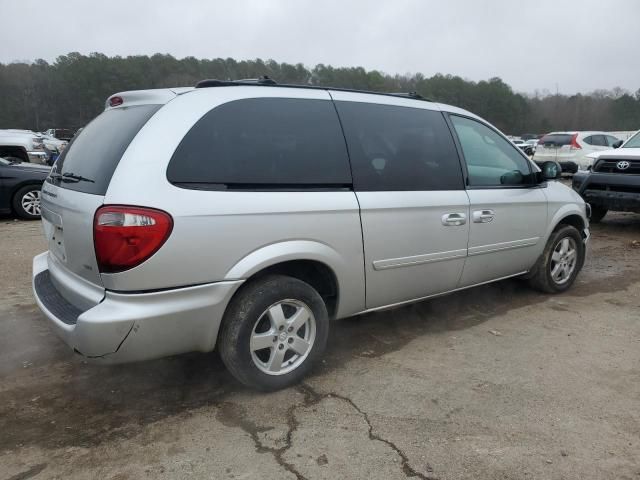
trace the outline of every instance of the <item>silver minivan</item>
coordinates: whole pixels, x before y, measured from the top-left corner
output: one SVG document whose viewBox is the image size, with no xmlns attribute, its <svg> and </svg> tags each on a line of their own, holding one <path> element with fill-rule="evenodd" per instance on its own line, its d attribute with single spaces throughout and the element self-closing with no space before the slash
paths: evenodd
<svg viewBox="0 0 640 480">
<path fill-rule="evenodd" d="M 433 103 L 415 95 L 385 94 L 306 86 L 277 85 L 267 78 L 254 81 L 202 81 L 194 88 L 131 91 L 110 96 L 104 112 L 84 128 L 57 161 L 42 190 L 42 221 L 50 250 L 33 258 L 33 286 L 37 302 L 56 332 L 78 355 L 108 363 L 144 360 L 193 351 L 218 350 L 228 369 L 244 384 L 267 391 L 282 388 L 300 380 L 324 352 L 331 320 L 400 305 L 519 275 L 544 292 L 563 292 L 571 286 L 584 262 L 588 230 L 588 207 L 577 194 L 557 181 L 558 165 L 550 162 L 539 169 L 499 131 L 481 118 L 459 108 Z"/>
</svg>

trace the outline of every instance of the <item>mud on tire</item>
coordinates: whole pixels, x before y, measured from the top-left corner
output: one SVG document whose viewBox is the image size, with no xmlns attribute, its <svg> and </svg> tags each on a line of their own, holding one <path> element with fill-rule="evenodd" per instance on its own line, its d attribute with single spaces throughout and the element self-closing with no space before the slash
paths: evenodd
<svg viewBox="0 0 640 480">
<path fill-rule="evenodd" d="M 529 282 L 532 287 L 546 293 L 559 293 L 568 290 L 574 282 L 584 263 L 585 255 L 585 245 L 579 231 L 571 225 L 560 225 L 551 235 L 543 252 L 529 278 Z M 574 255 L 570 254 L 573 249 Z"/>
<path fill-rule="evenodd" d="M 254 280 L 243 286 L 231 301 L 224 316 L 218 341 L 218 348 L 223 362 L 236 379 L 249 387 L 265 391 L 271 391 L 285 388 L 298 382 L 307 374 L 325 350 L 329 329 L 329 320 L 325 303 L 316 290 L 302 280 L 282 275 L 271 275 Z"/>
</svg>

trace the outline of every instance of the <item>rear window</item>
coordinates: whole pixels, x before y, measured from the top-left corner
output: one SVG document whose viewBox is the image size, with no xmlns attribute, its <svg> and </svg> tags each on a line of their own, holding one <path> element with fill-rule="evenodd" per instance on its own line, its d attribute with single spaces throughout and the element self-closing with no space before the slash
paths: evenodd
<svg viewBox="0 0 640 480">
<path fill-rule="evenodd" d="M 573 134 L 549 134 L 544 136 L 540 139 L 539 144 L 543 145 L 558 146 L 558 147 L 571 144 L 573 136 Z"/>
<path fill-rule="evenodd" d="M 273 98 L 252 98 L 225 103 L 210 111 L 199 120 L 186 135 L 176 150 L 168 166 L 167 177 L 170 182 L 186 188 L 225 189 L 237 189 L 254 188 L 260 189 L 345 187 L 351 184 L 350 167 L 344 138 L 333 103 L 329 100 Z"/>
<path fill-rule="evenodd" d="M 139 106 L 123 107 L 105 111 L 88 124 L 70 143 L 53 167 L 52 174 L 47 181 L 64 188 L 81 192 L 99 195 L 104 195 L 115 170 L 123 154 L 135 136 L 161 105 L 143 105 Z"/>
</svg>

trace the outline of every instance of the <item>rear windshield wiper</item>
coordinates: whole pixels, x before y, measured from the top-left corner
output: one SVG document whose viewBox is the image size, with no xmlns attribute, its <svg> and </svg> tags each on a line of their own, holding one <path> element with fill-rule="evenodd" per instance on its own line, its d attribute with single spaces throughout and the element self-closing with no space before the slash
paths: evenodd
<svg viewBox="0 0 640 480">
<path fill-rule="evenodd" d="M 58 179 L 62 182 L 79 182 L 83 181 L 93 183 L 96 181 L 70 172 L 66 172 L 62 174 L 54 172 L 53 171 L 50 175 L 51 178 Z"/>
</svg>

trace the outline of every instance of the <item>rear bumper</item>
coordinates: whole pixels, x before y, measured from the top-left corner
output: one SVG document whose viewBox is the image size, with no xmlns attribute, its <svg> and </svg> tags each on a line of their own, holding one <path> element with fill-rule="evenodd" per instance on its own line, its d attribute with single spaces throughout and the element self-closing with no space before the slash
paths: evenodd
<svg viewBox="0 0 640 480">
<path fill-rule="evenodd" d="M 49 321 L 56 334 L 73 350 L 85 357 L 103 363 L 120 363 L 145 360 L 194 351 L 209 351 L 214 348 L 219 328 L 226 306 L 242 281 L 223 282 L 144 293 L 120 293 L 107 291 L 101 302 L 85 311 L 74 306 L 62 296 L 50 279 L 46 252 L 33 259 L 33 288 L 36 302 Z"/>
</svg>

